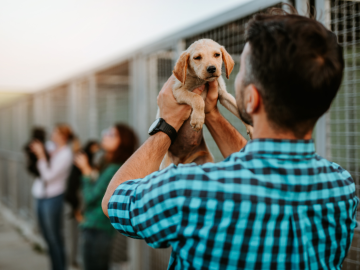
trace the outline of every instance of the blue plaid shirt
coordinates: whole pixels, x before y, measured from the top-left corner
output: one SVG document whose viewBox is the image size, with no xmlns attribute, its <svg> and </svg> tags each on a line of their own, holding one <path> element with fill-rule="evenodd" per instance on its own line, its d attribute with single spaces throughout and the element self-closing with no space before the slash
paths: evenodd
<svg viewBox="0 0 360 270">
<path fill-rule="evenodd" d="M 169 166 L 142 179 L 128 181 L 120 185 L 114 193 L 108 205 L 108 212 L 112 224 L 118 231 L 127 236 L 145 240 L 152 248 L 162 248 L 170 246 L 173 248 L 168 269 L 340 269 L 351 244 L 356 223 L 356 209 L 359 201 L 355 194 L 355 186 L 351 175 L 337 164 L 330 162 L 315 154 L 313 140 L 283 140 L 257 139 L 250 142 L 239 152 L 233 154 L 222 162 L 214 164 Z"/>
</svg>

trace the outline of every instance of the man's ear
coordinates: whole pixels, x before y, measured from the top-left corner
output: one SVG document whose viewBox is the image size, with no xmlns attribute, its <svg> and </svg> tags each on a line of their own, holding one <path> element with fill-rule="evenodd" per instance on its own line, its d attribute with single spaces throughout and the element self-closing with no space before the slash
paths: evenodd
<svg viewBox="0 0 360 270">
<path fill-rule="evenodd" d="M 234 67 L 234 62 L 232 58 L 228 52 L 226 51 L 224 47 L 221 47 L 220 49 L 222 53 L 222 58 L 225 65 L 226 75 L 227 79 L 229 79 L 229 77 Z"/>
<path fill-rule="evenodd" d="M 190 56 L 190 54 L 186 51 L 184 51 L 180 56 L 174 68 L 173 73 L 178 80 L 184 84 L 185 84 L 187 70 L 188 64 L 188 60 Z"/>
<path fill-rule="evenodd" d="M 251 84 L 246 87 L 245 101 L 246 105 L 246 111 L 248 114 L 252 114 L 257 111 L 258 111 L 262 102 L 262 99 L 260 94 L 257 88 L 252 84 Z"/>
</svg>

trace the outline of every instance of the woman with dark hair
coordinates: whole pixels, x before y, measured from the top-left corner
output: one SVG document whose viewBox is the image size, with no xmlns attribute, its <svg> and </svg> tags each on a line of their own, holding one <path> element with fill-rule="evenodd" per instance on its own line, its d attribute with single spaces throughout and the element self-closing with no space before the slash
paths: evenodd
<svg viewBox="0 0 360 270">
<path fill-rule="evenodd" d="M 52 270 L 62 270 L 66 269 L 65 260 L 64 244 L 61 232 L 64 193 L 66 184 L 66 180 L 69 174 L 73 159 L 72 151 L 69 145 L 74 136 L 70 127 L 65 124 L 58 124 L 54 129 L 51 138 L 54 148 L 49 154 L 48 159 L 43 145 L 40 141 L 34 140 L 30 145 L 30 149 L 35 155 L 37 159 L 36 165 L 39 175 L 34 182 L 32 189 L 32 193 L 36 200 L 38 222 L 40 227 L 40 230 L 47 244 L 51 262 Z"/>
<path fill-rule="evenodd" d="M 104 155 L 98 170 L 91 166 L 86 155 L 81 153 L 76 156 L 75 163 L 82 173 L 82 190 L 84 210 L 83 215 L 83 219 L 80 225 L 82 233 L 81 249 L 84 267 L 85 270 L 104 270 L 109 269 L 109 263 L 112 241 L 115 231 L 108 219 L 102 212 L 101 203 L 107 187 L 113 176 L 124 162 L 133 154 L 137 146 L 137 138 L 134 132 L 127 126 L 123 124 L 116 124 L 105 132 L 102 138 L 101 146 L 104 151 Z"/>
<path fill-rule="evenodd" d="M 67 181 L 66 189 L 64 194 L 64 198 L 66 202 L 70 205 L 71 209 L 71 217 L 76 219 L 79 223 L 81 220 L 81 211 L 80 213 L 81 204 L 80 191 L 82 178 L 82 174 L 79 168 L 75 165 L 73 165 Z M 94 168 L 94 154 L 98 151 L 100 147 L 97 141 L 93 140 L 89 140 L 82 149 L 73 152 L 78 153 L 82 153 L 86 155 L 90 166 Z"/>
</svg>

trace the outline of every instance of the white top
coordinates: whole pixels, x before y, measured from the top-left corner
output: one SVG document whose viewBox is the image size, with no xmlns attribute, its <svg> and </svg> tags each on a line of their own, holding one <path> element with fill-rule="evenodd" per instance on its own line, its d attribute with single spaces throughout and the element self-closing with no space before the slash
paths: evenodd
<svg viewBox="0 0 360 270">
<path fill-rule="evenodd" d="M 73 161 L 73 156 L 70 147 L 65 146 L 60 149 L 54 152 L 50 157 L 49 163 L 45 159 L 39 160 L 38 159 L 37 166 L 40 174 L 40 178 L 36 178 L 33 184 L 32 189 L 32 194 L 34 197 L 39 199 L 44 198 L 49 198 L 57 196 L 65 192 L 66 185 L 66 181 L 69 175 L 70 171 Z"/>
</svg>

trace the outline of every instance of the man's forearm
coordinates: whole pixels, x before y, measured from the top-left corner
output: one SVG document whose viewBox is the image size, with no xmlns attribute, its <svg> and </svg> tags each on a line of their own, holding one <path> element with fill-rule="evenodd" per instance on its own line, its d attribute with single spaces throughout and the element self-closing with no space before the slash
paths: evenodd
<svg viewBox="0 0 360 270">
<path fill-rule="evenodd" d="M 130 157 L 121 167 L 114 176 L 109 184 L 102 202 L 102 208 L 105 214 L 108 216 L 107 207 L 109 201 L 112 195 L 118 186 L 122 183 L 129 180 L 143 178 L 148 175 L 159 169 L 161 162 L 167 151 L 170 146 L 171 142 L 169 136 L 162 132 L 159 132 L 152 136 Z"/>
<path fill-rule="evenodd" d="M 207 115 L 206 114 L 205 123 L 211 134 L 219 148 L 222 154 L 225 158 L 235 152 L 237 152 L 243 148 L 246 145 L 247 141 L 227 120 L 226 120 L 217 109 L 215 109 Z"/>
</svg>

